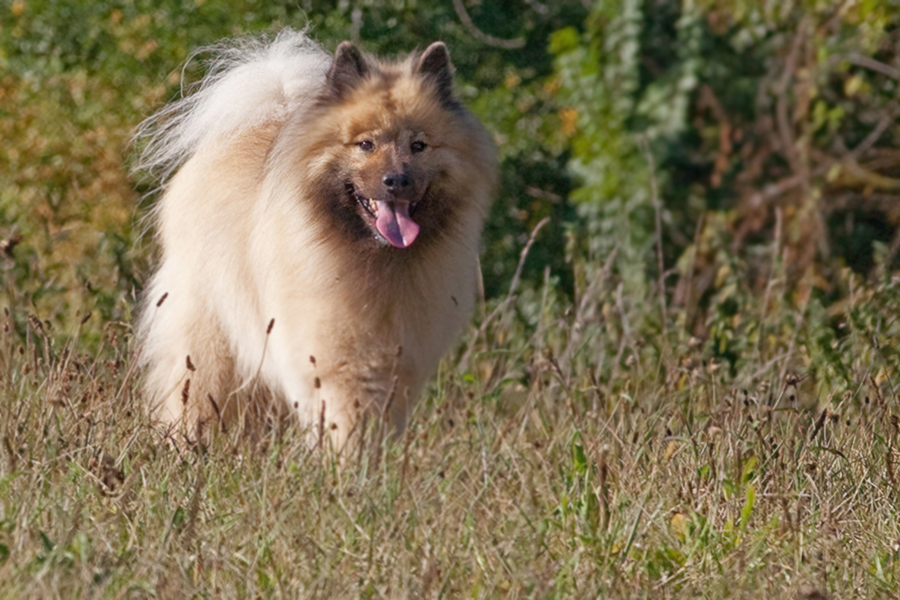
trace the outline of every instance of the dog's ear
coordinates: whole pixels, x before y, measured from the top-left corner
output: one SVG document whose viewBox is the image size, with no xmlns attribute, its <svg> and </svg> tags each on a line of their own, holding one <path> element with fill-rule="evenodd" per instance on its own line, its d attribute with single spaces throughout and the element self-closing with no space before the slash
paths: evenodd
<svg viewBox="0 0 900 600">
<path fill-rule="evenodd" d="M 432 79 L 436 83 L 439 94 L 443 100 L 451 100 L 454 69 L 446 45 L 442 42 L 433 42 L 422 54 L 417 65 L 417 71 L 421 74 Z"/>
<path fill-rule="evenodd" d="M 337 47 L 332 65 L 327 77 L 328 84 L 335 93 L 339 96 L 353 89 L 368 74 L 369 68 L 367 62 L 358 48 L 351 41 L 344 41 Z"/>
</svg>

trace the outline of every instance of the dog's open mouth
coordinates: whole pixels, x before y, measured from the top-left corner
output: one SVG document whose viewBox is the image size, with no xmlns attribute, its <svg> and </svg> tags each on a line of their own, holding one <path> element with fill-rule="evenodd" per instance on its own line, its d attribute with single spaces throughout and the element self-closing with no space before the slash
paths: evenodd
<svg viewBox="0 0 900 600">
<path fill-rule="evenodd" d="M 420 227 L 411 217 L 411 213 L 414 213 L 418 203 L 399 200 L 385 200 L 367 197 L 358 191 L 352 184 L 348 184 L 348 190 L 356 201 L 371 218 L 374 222 L 374 227 L 378 234 L 394 247 L 401 248 L 407 248 L 414 242 L 419 233 Z"/>
</svg>

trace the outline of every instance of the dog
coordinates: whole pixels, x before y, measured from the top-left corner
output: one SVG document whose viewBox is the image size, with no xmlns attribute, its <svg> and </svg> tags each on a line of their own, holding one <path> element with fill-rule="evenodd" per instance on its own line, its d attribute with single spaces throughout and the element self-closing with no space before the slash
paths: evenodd
<svg viewBox="0 0 900 600">
<path fill-rule="evenodd" d="M 145 289 L 137 327 L 145 393 L 153 420 L 172 432 L 180 428 L 189 439 L 202 435 L 203 426 L 217 420 L 224 426 L 248 414 L 262 397 L 287 408 L 320 444 L 324 438 L 340 450 L 366 415 L 380 415 L 400 430 L 438 362 L 468 320 L 477 295 L 479 239 L 497 183 L 497 152 L 490 135 L 453 93 L 453 67 L 446 46 L 439 41 L 399 61 L 380 60 L 343 41 L 332 56 L 300 31 L 284 30 L 273 39 L 245 41 L 215 48 L 209 71 L 194 91 L 145 120 L 137 135 L 146 145 L 138 166 L 161 178 L 161 195 L 150 215 L 160 248 L 158 267 Z"/>
</svg>

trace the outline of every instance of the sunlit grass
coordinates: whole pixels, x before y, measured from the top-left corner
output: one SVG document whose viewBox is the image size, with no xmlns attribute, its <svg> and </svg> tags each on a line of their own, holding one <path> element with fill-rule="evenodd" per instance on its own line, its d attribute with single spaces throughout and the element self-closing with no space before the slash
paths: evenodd
<svg viewBox="0 0 900 600">
<path fill-rule="evenodd" d="M 273 427 L 257 436 L 221 431 L 182 452 L 162 442 L 143 414 L 128 327 L 108 324 L 100 349 L 87 354 L 76 339 L 54 338 L 35 320 L 3 334 L 0 470 L 0 598 L 137 597 L 446 597 L 605 597 L 816 598 L 814 591 L 836 598 L 891 597 L 898 593 L 897 424 L 894 374 L 877 381 L 890 363 L 878 353 L 863 358 L 860 343 L 884 329 L 836 339 L 848 350 L 835 365 L 813 364 L 805 371 L 783 368 L 809 360 L 809 348 L 783 342 L 771 355 L 743 363 L 736 374 L 695 343 L 650 339 L 634 311 L 606 317 L 593 309 L 617 298 L 615 285 L 600 282 L 576 311 L 550 289 L 511 300 L 484 329 L 470 334 L 440 373 L 404 434 L 390 437 L 374 418 L 361 445 L 340 465 L 331 452 L 309 448 L 298 426 Z M 847 372 L 846 394 L 829 400 L 828 367 Z M 871 311 L 886 310 L 891 286 L 867 299 Z"/>
</svg>

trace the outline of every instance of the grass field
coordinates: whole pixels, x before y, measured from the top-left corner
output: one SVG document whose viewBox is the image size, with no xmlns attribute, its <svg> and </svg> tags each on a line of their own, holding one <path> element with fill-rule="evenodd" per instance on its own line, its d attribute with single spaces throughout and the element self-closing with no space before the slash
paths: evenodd
<svg viewBox="0 0 900 600">
<path fill-rule="evenodd" d="M 541 290 L 515 293 L 480 310 L 475 325 L 442 367 L 405 434 L 388 436 L 379 423 L 369 423 L 366 441 L 339 467 L 332 452 L 306 448 L 299 426 L 272 427 L 255 436 L 221 430 L 182 452 L 162 442 L 143 414 L 129 324 L 87 321 L 81 326 L 95 335 L 58 334 L 22 309 L 6 318 L 2 345 L 2 400 L 0 406 L 0 598 L 685 598 L 896 598 L 900 544 L 895 355 L 897 285 L 891 281 L 850 294 L 850 301 L 827 313 L 812 300 L 796 311 L 783 306 L 776 277 L 765 300 L 748 295 L 710 322 L 710 338 L 701 342 L 679 332 L 687 310 L 662 306 L 652 294 L 639 301 L 600 265 L 585 265 L 574 303 L 556 291 L 550 279 Z M 738 360 L 715 359 L 727 340 L 743 340 Z"/>
</svg>

